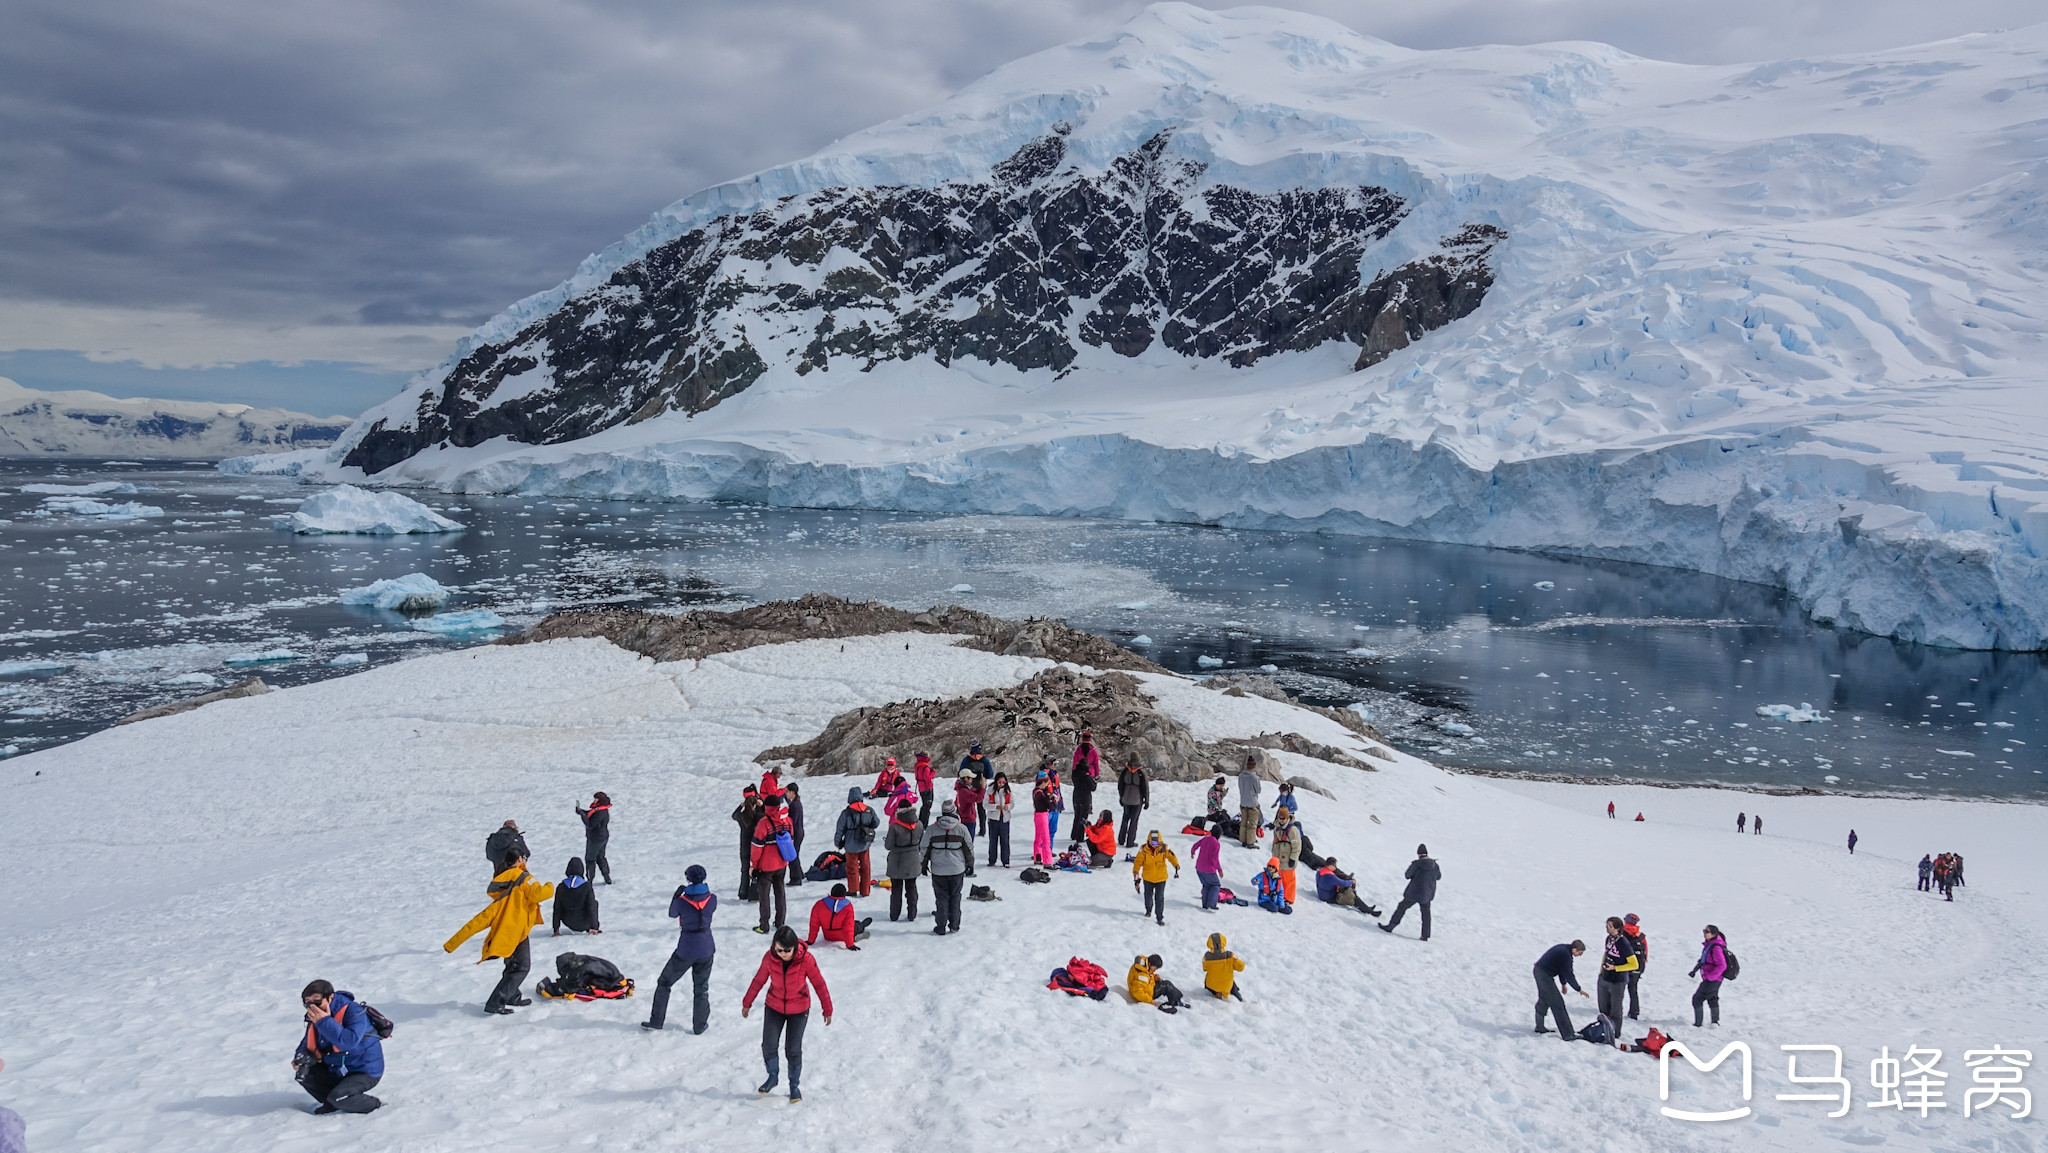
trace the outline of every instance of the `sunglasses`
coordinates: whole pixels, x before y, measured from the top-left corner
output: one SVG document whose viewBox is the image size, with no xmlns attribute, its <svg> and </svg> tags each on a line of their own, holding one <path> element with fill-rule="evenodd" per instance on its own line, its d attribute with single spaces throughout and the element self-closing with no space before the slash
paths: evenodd
<svg viewBox="0 0 2048 1153">
<path fill-rule="evenodd" d="M 301 1002 L 303 1006 L 309 1008 L 318 1007 L 325 1003 L 325 998 L 317 998 L 313 999 L 306 999 Z"/>
</svg>

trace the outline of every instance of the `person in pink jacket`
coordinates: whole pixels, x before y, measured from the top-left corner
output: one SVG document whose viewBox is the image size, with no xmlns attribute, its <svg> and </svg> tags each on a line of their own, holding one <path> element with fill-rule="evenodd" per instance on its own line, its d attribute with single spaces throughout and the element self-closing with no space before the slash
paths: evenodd
<svg viewBox="0 0 2048 1153">
<path fill-rule="evenodd" d="M 1719 1000 L 1720 989 L 1728 968 L 1728 962 L 1725 938 L 1717 926 L 1709 924 L 1703 930 L 1703 945 L 1699 960 L 1691 972 L 1701 979 L 1692 1000 L 1695 1027 L 1703 1027 L 1702 1007 L 1711 1007 L 1713 1025 L 1718 1026 L 1720 1009 Z"/>
<path fill-rule="evenodd" d="M 1214 912 L 1218 909 L 1222 875 L 1220 840 L 1214 825 L 1208 825 L 1197 839 L 1192 852 L 1193 864 L 1202 886 L 1202 907 L 1205 911 Z"/>
<path fill-rule="evenodd" d="M 915 757 L 914 774 L 916 789 L 920 799 L 920 823 L 929 825 L 936 792 L 935 773 L 929 754 L 925 752 L 918 752 Z"/>
</svg>

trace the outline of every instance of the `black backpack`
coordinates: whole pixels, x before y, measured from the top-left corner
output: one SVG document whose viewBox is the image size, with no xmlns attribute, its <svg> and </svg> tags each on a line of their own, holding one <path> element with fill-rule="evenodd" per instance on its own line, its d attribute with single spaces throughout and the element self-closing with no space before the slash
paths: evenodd
<svg viewBox="0 0 2048 1153">
<path fill-rule="evenodd" d="M 370 1005 L 344 992 L 356 1006 L 362 1009 L 366 1015 L 373 1031 L 380 1040 L 388 1040 L 396 1030 L 390 1019 Z"/>
<path fill-rule="evenodd" d="M 1723 950 L 1726 963 L 1726 967 L 1722 980 L 1727 981 L 1736 979 L 1739 975 L 1740 967 L 1737 956 L 1723 944 Z"/>
</svg>

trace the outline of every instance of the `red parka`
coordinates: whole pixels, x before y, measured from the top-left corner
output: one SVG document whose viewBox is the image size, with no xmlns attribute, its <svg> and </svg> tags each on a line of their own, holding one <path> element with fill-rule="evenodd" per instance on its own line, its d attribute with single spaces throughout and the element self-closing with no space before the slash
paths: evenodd
<svg viewBox="0 0 2048 1153">
<path fill-rule="evenodd" d="M 815 988 L 826 1016 L 832 1016 L 833 1008 L 828 988 L 808 947 L 799 942 L 792 957 L 786 961 L 776 955 L 772 947 L 766 952 L 758 969 L 743 998 L 743 1009 L 749 1009 L 765 983 L 768 987 L 766 1007 L 787 1015 L 802 1014 L 810 1009 L 810 995 L 805 983 Z"/>
</svg>

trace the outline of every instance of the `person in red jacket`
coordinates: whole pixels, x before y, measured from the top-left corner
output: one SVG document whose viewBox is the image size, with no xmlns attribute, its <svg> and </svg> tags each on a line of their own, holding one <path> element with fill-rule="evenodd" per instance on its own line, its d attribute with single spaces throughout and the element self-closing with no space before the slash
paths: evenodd
<svg viewBox="0 0 2048 1153">
<path fill-rule="evenodd" d="M 762 1050 L 768 1078 L 756 1091 L 764 1096 L 779 1084 L 778 1041 L 788 1056 L 790 1077 L 789 1098 L 793 1103 L 801 1100 L 802 1037 L 808 1022 L 811 988 L 815 989 L 822 1006 L 824 1024 L 830 1026 L 833 1016 L 832 1000 L 817 963 L 793 929 L 785 927 L 778 930 L 742 1000 L 742 1017 L 748 1017 L 756 995 L 767 985 Z"/>
<path fill-rule="evenodd" d="M 750 843 L 752 878 L 761 916 L 755 932 L 765 934 L 770 931 L 770 904 L 772 896 L 774 910 L 773 927 L 780 928 L 786 923 L 786 869 L 790 859 L 782 850 L 782 838 L 791 834 L 792 826 L 783 806 L 783 798 L 779 793 L 764 796 L 762 816 L 756 821 Z"/>
<path fill-rule="evenodd" d="M 920 812 L 919 819 L 921 824 L 929 825 L 936 792 L 935 772 L 928 752 L 917 752 L 913 768 L 916 790 L 920 798 Z"/>
<path fill-rule="evenodd" d="M 834 884 L 830 896 L 815 903 L 811 912 L 805 945 L 815 945 L 821 936 L 827 941 L 842 943 L 848 950 L 859 951 L 857 940 L 866 935 L 872 918 L 855 920 L 853 905 L 846 884 Z"/>
<path fill-rule="evenodd" d="M 784 787 L 780 779 L 782 771 L 780 765 L 773 765 L 764 771 L 758 790 L 760 795 L 764 797 L 783 794 Z"/>
<path fill-rule="evenodd" d="M 898 769 L 896 759 L 888 756 L 873 788 L 866 793 L 869 799 L 886 799 L 892 796 L 903 779 L 902 775 Z"/>
</svg>

